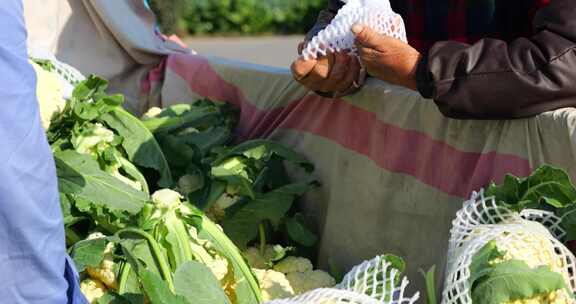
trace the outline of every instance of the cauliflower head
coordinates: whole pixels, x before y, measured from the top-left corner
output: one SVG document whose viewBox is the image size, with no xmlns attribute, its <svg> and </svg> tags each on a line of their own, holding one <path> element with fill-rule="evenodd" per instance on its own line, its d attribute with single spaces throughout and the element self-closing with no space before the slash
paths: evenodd
<svg viewBox="0 0 576 304">
<path fill-rule="evenodd" d="M 95 156 L 108 148 L 114 140 L 115 136 L 114 132 L 110 130 L 100 123 L 95 123 L 92 127 L 84 130 L 77 136 L 73 138 L 72 142 L 77 151 L 82 154 L 86 154 Z"/>
<path fill-rule="evenodd" d="M 274 270 L 282 273 L 287 274 L 295 272 L 307 272 L 313 270 L 313 266 L 310 260 L 306 259 L 307 258 L 290 256 L 284 259 L 278 263 L 273 267 Z"/>
<path fill-rule="evenodd" d="M 225 278 L 228 273 L 229 269 L 229 264 L 227 259 L 220 256 L 216 256 L 207 265 L 214 275 L 220 282 L 224 281 Z"/>
<path fill-rule="evenodd" d="M 92 267 L 90 266 L 86 267 L 86 272 L 91 279 L 102 283 L 108 288 L 115 290 L 117 289 L 117 277 L 115 268 L 115 264 L 113 255 L 114 243 L 108 242 L 105 248 L 104 255 L 103 259 L 98 267 Z M 101 233 L 97 232 L 88 236 L 88 240 L 100 239 L 106 237 Z"/>
<path fill-rule="evenodd" d="M 161 114 L 163 110 L 161 108 L 157 107 L 151 107 L 147 112 L 142 115 L 142 118 L 143 120 L 150 119 L 154 118 Z"/>
<path fill-rule="evenodd" d="M 175 208 L 181 204 L 181 200 L 183 197 L 177 192 L 173 190 L 169 189 L 163 189 L 155 192 L 152 196 L 152 201 L 161 209 L 165 209 L 170 210 Z"/>
<path fill-rule="evenodd" d="M 66 104 L 63 95 L 63 88 L 57 76 L 51 72 L 45 70 L 33 61 L 30 61 L 37 75 L 37 82 L 36 93 L 39 105 L 40 113 L 42 125 L 46 131 L 49 128 L 52 116 L 57 113 L 61 112 L 64 108 Z"/>
<path fill-rule="evenodd" d="M 107 289 L 105 285 L 101 282 L 97 280 L 90 279 L 86 279 L 80 283 L 80 288 L 82 293 L 87 299 L 88 303 L 93 304 L 97 303 L 98 299 L 102 298 L 106 293 Z"/>
<path fill-rule="evenodd" d="M 328 288 L 332 287 L 336 285 L 335 279 L 326 272 L 321 270 L 315 270 L 311 271 L 301 272 L 296 272 L 288 273 L 286 276 L 295 293 L 298 294 L 302 294 L 315 289 L 322 288 Z"/>
<path fill-rule="evenodd" d="M 490 265 L 496 265 L 503 262 L 513 260 L 523 261 L 531 268 L 536 268 L 542 266 L 548 266 L 551 271 L 562 275 L 566 283 L 570 281 L 570 274 L 567 272 L 564 259 L 557 254 L 552 238 L 547 229 L 539 223 L 527 222 L 523 225 L 528 225 L 529 229 L 517 231 L 513 234 L 509 233 L 503 233 L 493 240 L 497 248 L 503 255 L 490 261 Z M 501 304 L 563 304 L 574 303 L 574 300 L 566 289 L 561 289 L 547 294 L 539 295 L 529 299 L 517 300 Z M 478 235 L 481 231 L 475 231 L 473 233 Z"/>
<path fill-rule="evenodd" d="M 250 247 L 246 249 L 243 253 L 249 265 L 253 268 L 264 269 L 268 269 L 272 267 L 272 262 L 276 261 L 278 256 L 279 252 L 285 251 L 285 249 L 278 245 L 266 245 L 263 255 L 258 248 L 254 247 Z"/>
<path fill-rule="evenodd" d="M 276 299 L 288 298 L 294 296 L 295 294 L 294 290 L 291 285 L 286 276 L 282 273 L 272 270 L 254 269 L 254 272 L 257 278 L 261 288 L 262 292 L 262 297 L 265 302 L 270 301 Z"/>
</svg>

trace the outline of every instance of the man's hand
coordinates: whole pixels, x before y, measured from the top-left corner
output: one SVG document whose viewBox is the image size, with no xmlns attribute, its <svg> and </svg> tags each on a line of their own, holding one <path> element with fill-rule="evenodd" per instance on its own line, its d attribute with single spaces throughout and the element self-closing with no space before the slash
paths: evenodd
<svg viewBox="0 0 576 304">
<path fill-rule="evenodd" d="M 343 53 L 331 53 L 316 60 L 315 59 L 305 60 L 301 57 L 292 63 L 291 69 L 294 79 L 299 82 L 310 90 L 328 93 L 334 93 L 343 92 L 351 88 L 359 78 L 361 68 L 359 61 L 355 58 Z M 304 46 L 303 42 L 298 47 L 300 53 Z"/>
<path fill-rule="evenodd" d="M 369 74 L 375 77 L 390 83 L 403 86 L 415 90 L 417 89 L 416 76 L 416 71 L 421 55 L 417 50 L 400 40 L 379 34 L 367 27 L 360 24 L 356 24 L 351 28 L 356 37 L 356 44 L 359 56 L 364 66 Z"/>
</svg>

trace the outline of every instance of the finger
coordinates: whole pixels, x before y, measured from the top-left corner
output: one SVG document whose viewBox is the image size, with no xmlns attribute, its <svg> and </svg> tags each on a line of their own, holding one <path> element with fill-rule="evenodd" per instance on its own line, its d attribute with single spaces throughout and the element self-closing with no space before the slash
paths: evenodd
<svg viewBox="0 0 576 304">
<path fill-rule="evenodd" d="M 329 79 L 334 81 L 337 82 L 344 78 L 349 70 L 350 57 L 346 54 L 342 53 L 338 53 L 334 55 L 334 64 L 331 71 L 329 78 Z"/>
<path fill-rule="evenodd" d="M 334 65 L 335 59 L 334 54 L 330 53 L 325 56 L 318 59 L 316 64 L 314 68 L 307 77 L 307 81 L 314 83 L 322 82 L 326 81 L 329 77 L 331 72 Z"/>
<path fill-rule="evenodd" d="M 330 73 L 326 79 L 320 83 L 320 91 L 327 92 L 333 92 L 339 90 L 339 85 L 346 76 L 348 70 L 349 60 L 349 56 L 345 54 L 341 53 L 333 54 L 333 59 L 334 61 L 331 67 Z"/>
<path fill-rule="evenodd" d="M 314 68 L 301 82 L 307 87 L 313 90 L 318 91 L 327 92 L 331 92 L 330 87 L 332 87 L 331 83 L 330 74 L 334 63 L 334 59 L 333 55 L 328 54 L 328 55 L 319 59 L 317 64 Z"/>
<path fill-rule="evenodd" d="M 368 27 L 358 23 L 355 23 L 351 29 L 356 37 L 356 45 L 360 46 L 377 49 L 383 46 L 382 45 L 386 43 L 386 36 L 378 34 L 378 33 Z"/>
<path fill-rule="evenodd" d="M 298 50 L 298 54 L 301 56 L 303 51 L 306 46 L 307 42 L 305 41 L 299 43 L 297 48 Z"/>
<path fill-rule="evenodd" d="M 300 81 L 307 77 L 314 69 L 318 63 L 318 61 L 313 59 L 309 60 L 305 60 L 304 58 L 300 57 L 292 63 L 291 68 L 292 73 L 295 80 Z"/>
<path fill-rule="evenodd" d="M 360 70 L 361 69 L 359 60 L 355 57 L 349 59 L 348 67 L 348 71 L 341 80 L 337 83 L 336 87 L 336 91 L 341 92 L 348 90 L 358 78 Z"/>
<path fill-rule="evenodd" d="M 377 50 L 371 48 L 363 47 L 358 47 L 357 49 L 357 53 L 360 59 L 364 62 L 369 62 L 374 61 L 374 59 L 378 57 L 381 53 Z"/>
</svg>

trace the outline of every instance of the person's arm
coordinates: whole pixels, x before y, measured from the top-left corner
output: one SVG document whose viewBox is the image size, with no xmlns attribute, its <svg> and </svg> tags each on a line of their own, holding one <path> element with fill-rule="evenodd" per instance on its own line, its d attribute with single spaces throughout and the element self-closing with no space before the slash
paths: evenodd
<svg viewBox="0 0 576 304">
<path fill-rule="evenodd" d="M 67 266 L 64 227 L 60 205 L 55 164 L 41 123 L 36 95 L 36 75 L 28 60 L 26 45 L 26 32 L 23 15 L 23 8 L 21 0 L 5 0 L 0 7 L 0 97 L 2 104 L 0 115 L 0 158 L 2 162 L 0 169 L 0 256 L 0 302 L 5 303 L 56 304 L 71 303 L 87 303 L 78 296 L 74 302 L 68 296 L 69 291 L 73 293 L 65 276 Z"/>
<path fill-rule="evenodd" d="M 486 119 L 515 118 L 527 117 L 558 108 L 576 106 L 576 2 L 572 0 L 552 0 L 548 7 L 541 10 L 537 15 L 534 22 L 535 35 L 528 38 L 520 38 L 510 43 L 493 39 L 484 39 L 473 45 L 468 45 L 455 42 L 439 42 L 421 59 L 416 73 L 418 88 L 423 97 L 434 99 L 442 113 L 449 117 Z"/>
</svg>

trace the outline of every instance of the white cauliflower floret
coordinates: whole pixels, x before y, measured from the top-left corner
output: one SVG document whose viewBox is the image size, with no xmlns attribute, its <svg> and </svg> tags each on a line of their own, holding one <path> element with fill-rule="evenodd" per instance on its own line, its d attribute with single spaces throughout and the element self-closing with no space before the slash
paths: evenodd
<svg viewBox="0 0 576 304">
<path fill-rule="evenodd" d="M 336 285 L 335 279 L 326 272 L 321 270 L 313 270 L 315 271 L 297 272 L 293 272 L 286 275 L 286 277 L 290 283 L 293 289 L 296 294 L 301 294 L 315 289 L 322 288 L 327 288 L 332 287 Z"/>
<path fill-rule="evenodd" d="M 98 267 L 87 266 L 86 271 L 91 278 L 97 281 L 104 283 L 108 288 L 116 290 L 117 288 L 117 276 L 116 276 L 114 259 L 113 255 L 114 245 L 113 243 L 109 242 L 106 246 L 103 259 Z M 88 236 L 88 240 L 100 239 L 106 237 L 101 233 L 97 232 Z"/>
<path fill-rule="evenodd" d="M 541 295 L 530 299 L 518 300 L 507 302 L 501 304 L 573 304 L 574 302 L 571 297 L 565 289 L 561 290 L 558 290 L 545 295 Z"/>
<path fill-rule="evenodd" d="M 114 141 L 115 137 L 114 133 L 103 125 L 99 123 L 95 123 L 93 127 L 88 129 L 84 130 L 80 136 L 73 138 L 73 144 L 77 152 L 83 154 L 94 155 L 105 150 Z"/>
<path fill-rule="evenodd" d="M 297 257 L 289 256 L 278 263 L 274 266 L 274 270 L 280 272 L 287 274 L 294 272 L 305 272 L 313 270 L 313 266 L 310 260 L 302 257 Z"/>
<path fill-rule="evenodd" d="M 273 270 L 254 269 L 254 272 L 260 284 L 262 292 L 262 297 L 265 302 L 270 301 L 276 299 L 288 298 L 295 295 L 294 291 L 289 282 L 284 274 Z"/>
<path fill-rule="evenodd" d="M 262 255 L 259 249 L 254 247 L 250 247 L 246 249 L 243 253 L 248 263 L 252 268 L 265 269 L 270 268 L 271 264 L 278 254 L 278 250 L 277 246 L 271 245 L 267 245 L 264 250 L 264 254 Z"/>
<path fill-rule="evenodd" d="M 157 116 L 163 111 L 161 108 L 157 107 L 151 107 L 144 115 L 143 113 L 142 119 L 144 120 L 153 118 Z"/>
<path fill-rule="evenodd" d="M 181 202 L 182 196 L 177 192 L 170 189 L 163 189 L 155 192 L 152 196 L 152 200 L 159 208 L 166 209 L 172 209 L 178 206 Z"/>
<path fill-rule="evenodd" d="M 549 266 L 550 270 L 556 273 L 561 274 L 566 282 L 570 282 L 570 275 L 566 269 L 564 260 L 556 251 L 554 244 L 551 240 L 553 238 L 545 227 L 538 223 L 532 222 L 524 222 L 525 225 L 531 225 L 530 229 L 526 231 L 516 231 L 513 238 L 510 237 L 512 233 L 503 233 L 494 239 L 497 249 L 505 255 L 489 262 L 494 265 L 511 260 L 516 260 L 525 262 L 531 268 L 536 268 L 540 266 Z M 575 303 L 566 290 L 562 289 L 543 295 L 539 295 L 529 299 L 515 300 L 501 304 L 564 304 Z M 477 229 L 471 233 L 478 236 L 482 233 L 482 229 Z"/>
<path fill-rule="evenodd" d="M 219 281 L 223 281 L 225 278 L 228 272 L 229 267 L 228 260 L 219 256 L 217 256 L 207 265 L 210 269 L 214 275 Z"/>
<path fill-rule="evenodd" d="M 251 248 L 246 249 L 243 254 L 249 265 L 253 268 L 265 269 L 267 268 L 266 261 L 260 253 L 259 249 L 253 247 L 249 247 Z"/>
<path fill-rule="evenodd" d="M 94 232 L 88 236 L 86 240 L 93 240 L 106 238 L 106 237 L 103 233 L 99 232 Z"/>
<path fill-rule="evenodd" d="M 64 109 L 66 102 L 63 97 L 63 88 L 57 76 L 51 72 L 45 70 L 37 64 L 32 61 L 30 61 L 37 75 L 37 82 L 36 93 L 39 105 L 39 107 L 42 125 L 46 131 L 49 128 L 52 116 L 55 114 L 60 112 Z"/>
<path fill-rule="evenodd" d="M 103 283 L 97 280 L 90 279 L 86 279 L 80 283 L 80 288 L 82 293 L 87 299 L 88 303 L 92 304 L 97 303 L 98 299 L 102 298 L 105 294 L 107 290 Z"/>
</svg>

